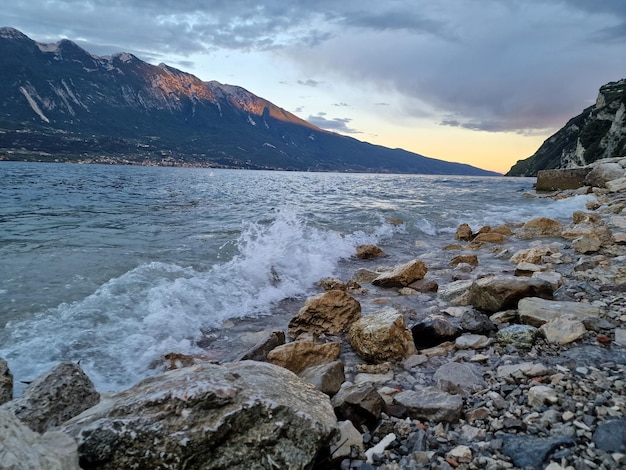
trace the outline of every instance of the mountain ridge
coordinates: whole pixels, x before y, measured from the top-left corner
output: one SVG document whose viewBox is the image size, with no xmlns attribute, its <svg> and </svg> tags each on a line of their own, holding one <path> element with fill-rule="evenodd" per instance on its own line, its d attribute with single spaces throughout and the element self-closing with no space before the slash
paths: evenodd
<svg viewBox="0 0 626 470">
<path fill-rule="evenodd" d="M 0 80 L 7 85 L 0 90 L 0 160 L 67 161 L 198 166 L 286 170 L 481 175 L 498 174 L 467 165 L 442 161 L 399 149 L 390 149 L 323 130 L 241 87 L 203 80 L 166 64 L 152 65 L 125 51 L 106 56 L 93 55 L 70 40 L 64 39 L 54 44 L 38 43 L 14 28 L 0 28 Z"/>
</svg>

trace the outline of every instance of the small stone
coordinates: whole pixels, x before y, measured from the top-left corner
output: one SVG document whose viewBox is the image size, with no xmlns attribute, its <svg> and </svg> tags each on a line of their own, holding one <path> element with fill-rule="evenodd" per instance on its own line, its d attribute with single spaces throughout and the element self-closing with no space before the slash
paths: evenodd
<svg viewBox="0 0 626 470">
<path fill-rule="evenodd" d="M 364 245 L 360 245 L 356 247 L 356 257 L 360 259 L 370 259 L 379 257 L 384 255 L 384 251 L 376 245 L 370 244 L 366 244 Z"/>
<path fill-rule="evenodd" d="M 431 387 L 428 387 L 415 390 L 409 390 L 398 393 L 394 398 L 396 403 L 405 407 L 409 416 L 415 419 L 425 419 L 437 422 L 456 422 L 460 417 L 463 406 L 463 401 L 461 397 L 457 395 L 451 395 Z"/>
<path fill-rule="evenodd" d="M 534 344 L 538 329 L 528 325 L 512 325 L 502 329 L 496 333 L 495 339 L 499 343 L 504 345 L 509 344 L 521 349 L 530 349 Z"/>
<path fill-rule="evenodd" d="M 339 430 L 339 434 L 335 440 L 335 443 L 330 446 L 330 450 L 333 460 L 337 459 L 350 457 L 352 451 L 352 447 L 356 447 L 361 452 L 364 450 L 363 437 L 361 433 L 356 429 L 351 421 L 347 420 L 345 421 L 339 421 L 337 428 Z"/>
<path fill-rule="evenodd" d="M 553 404 L 558 402 L 558 396 L 557 392 L 553 389 L 547 386 L 537 385 L 538 386 L 531 387 L 528 391 L 528 402 L 530 406 L 537 408 L 541 408 L 545 403 Z"/>
<path fill-rule="evenodd" d="M 464 445 L 459 445 L 454 448 L 449 452 L 448 452 L 447 456 L 451 457 L 461 463 L 467 463 L 471 462 L 473 455 L 471 450 L 468 446 Z"/>
<path fill-rule="evenodd" d="M 474 254 L 470 255 L 460 255 L 456 256 L 450 261 L 449 265 L 455 267 L 461 264 L 468 264 L 471 266 L 477 266 L 479 263 L 477 255 Z"/>
<path fill-rule="evenodd" d="M 564 345 L 575 341 L 583 337 L 586 333 L 586 329 L 582 322 L 575 320 L 565 317 L 567 318 L 558 318 L 541 326 L 540 331 L 549 343 Z"/>
<path fill-rule="evenodd" d="M 479 368 L 473 365 L 454 362 L 450 362 L 439 367 L 433 377 L 439 389 L 445 392 L 464 395 L 469 395 L 483 390 L 488 386 L 485 381 Z"/>
<path fill-rule="evenodd" d="M 397 266 L 390 271 L 380 274 L 377 278 L 372 281 L 373 285 L 384 287 L 405 287 L 418 280 L 423 279 L 428 271 L 428 269 L 423 261 L 416 259 L 404 264 Z"/>
<path fill-rule="evenodd" d="M 460 349 L 478 349 L 486 347 L 490 344 L 491 340 L 486 336 L 482 335 L 468 334 L 464 334 L 456 339 L 455 342 L 456 347 Z"/>
<path fill-rule="evenodd" d="M 620 328 L 614 330 L 615 337 L 614 341 L 616 345 L 621 346 L 626 346 L 626 329 Z"/>
<path fill-rule="evenodd" d="M 473 237 L 473 233 L 471 228 L 468 224 L 464 223 L 459 226 L 456 231 L 455 235 L 455 239 L 461 241 L 470 241 Z"/>
</svg>

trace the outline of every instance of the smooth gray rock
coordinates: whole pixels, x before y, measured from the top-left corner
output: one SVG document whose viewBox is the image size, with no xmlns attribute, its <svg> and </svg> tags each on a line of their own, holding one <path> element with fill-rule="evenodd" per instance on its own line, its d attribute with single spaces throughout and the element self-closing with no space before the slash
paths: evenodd
<svg viewBox="0 0 626 470">
<path fill-rule="evenodd" d="M 249 361 L 221 365 L 207 363 L 170 371 L 144 380 L 129 390 L 104 398 L 101 403 L 63 425 L 61 429 L 77 440 L 81 467 L 93 469 L 150 468 L 219 469 L 309 468 L 319 449 L 328 445 L 335 434 L 337 422 L 328 398 L 287 370 L 269 363 Z"/>
<path fill-rule="evenodd" d="M 512 276 L 489 276 L 481 279 L 474 282 L 469 291 L 469 303 L 477 309 L 484 312 L 493 313 L 507 309 L 516 308 L 520 299 L 527 297 L 531 297 L 552 298 L 554 290 L 552 284 L 544 280 L 535 278 L 523 278 Z"/>
<path fill-rule="evenodd" d="M 364 382 L 359 384 L 345 385 L 339 391 L 332 399 L 332 403 L 335 413 L 340 420 L 350 420 L 357 428 L 364 424 L 372 428 L 378 421 L 385 403 L 383 399 L 372 383 Z"/>
<path fill-rule="evenodd" d="M 48 372 L 39 377 L 25 388 L 22 396 L 1 406 L 0 409 L 10 411 L 34 431 L 42 433 L 59 425 L 98 403 L 100 399 L 100 395 L 95 389 L 92 382 L 77 364 L 70 362 L 65 362 L 56 366 Z"/>
<path fill-rule="evenodd" d="M 453 340 L 462 334 L 462 330 L 454 323 L 458 323 L 458 320 L 441 315 L 429 315 L 420 321 L 411 328 L 414 344 L 417 349 L 424 349 L 433 347 L 447 341 Z"/>
<path fill-rule="evenodd" d="M 326 394 L 331 396 L 336 394 L 345 380 L 344 363 L 338 360 L 330 363 L 310 367 L 301 372 L 299 375 L 303 380 L 311 384 L 318 390 Z"/>
<path fill-rule="evenodd" d="M 258 343 L 243 354 L 240 360 L 250 360 L 267 362 L 267 356 L 270 351 L 279 346 L 285 344 L 285 333 L 282 331 L 271 331 L 273 332 L 268 332 L 265 338 L 261 339 Z"/>
<path fill-rule="evenodd" d="M 414 419 L 424 419 L 436 422 L 456 422 L 460 418 L 463 405 L 463 399 L 458 395 L 453 395 L 439 390 L 433 387 L 426 387 L 419 390 L 406 390 L 395 395 L 394 399 L 395 403 L 406 408 L 408 415 Z"/>
<path fill-rule="evenodd" d="M 525 469 L 530 468 L 534 470 L 543 470 L 543 466 L 550 454 L 560 446 L 565 445 L 575 445 L 575 440 L 571 437 L 555 435 L 547 438 L 522 435 L 503 435 L 504 445 L 502 451 L 505 455 L 509 456 L 516 466 Z"/>
<path fill-rule="evenodd" d="M 455 394 L 459 394 L 465 396 L 484 390 L 488 385 L 485 381 L 479 367 L 468 364 L 454 362 L 450 362 L 438 368 L 433 377 L 439 389 L 445 392 Z"/>
<path fill-rule="evenodd" d="M 598 317 L 603 313 L 603 309 L 597 306 L 586 303 L 567 301 L 553 301 L 540 298 L 531 297 L 520 300 L 518 306 L 519 317 L 521 321 L 532 326 L 539 327 L 548 322 L 563 316 L 567 315 L 581 321 L 586 318 L 593 317 Z"/>
<path fill-rule="evenodd" d="M 614 419 L 599 424 L 596 429 L 593 435 L 593 441 L 596 447 L 607 452 L 614 453 L 626 453 L 626 419 Z"/>
<path fill-rule="evenodd" d="M 23 423 L 11 412 L 0 410 L 0 468 L 14 470 L 79 470 L 79 463 L 77 446 L 71 437 L 60 432 L 53 431 L 47 432 L 43 436 L 33 431 Z"/>
<path fill-rule="evenodd" d="M 0 405 L 1 405 L 9 401 L 13 398 L 13 377 L 8 366 L 8 364 L 4 359 L 0 358 Z"/>
</svg>

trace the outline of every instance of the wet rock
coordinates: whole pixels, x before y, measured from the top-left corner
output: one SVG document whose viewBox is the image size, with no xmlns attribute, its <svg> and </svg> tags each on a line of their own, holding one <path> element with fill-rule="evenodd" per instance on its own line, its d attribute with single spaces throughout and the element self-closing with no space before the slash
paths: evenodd
<svg viewBox="0 0 626 470">
<path fill-rule="evenodd" d="M 585 178 L 592 168 L 585 167 L 580 168 L 543 170 L 539 170 L 537 174 L 536 191 L 549 191 L 571 189 L 579 188 L 584 185 Z"/>
<path fill-rule="evenodd" d="M 334 361 L 330 363 L 310 367 L 301 372 L 299 375 L 301 379 L 313 385 L 318 390 L 326 394 L 331 396 L 337 393 L 345 380 L 344 365 L 342 361 Z"/>
<path fill-rule="evenodd" d="M 521 262 L 516 265 L 515 271 L 515 276 L 526 277 L 531 277 L 534 273 L 544 271 L 546 268 L 536 264 L 525 262 Z"/>
<path fill-rule="evenodd" d="M 414 419 L 429 420 L 435 422 L 445 422 L 452 423 L 458 421 L 461 415 L 463 404 L 462 398 L 458 395 L 453 395 L 439 390 L 433 387 L 426 387 L 415 390 L 406 390 L 395 395 L 394 399 L 396 403 L 406 408 L 408 416 Z"/>
<path fill-rule="evenodd" d="M 571 437 L 558 435 L 547 437 L 539 437 L 523 435 L 503 435 L 504 444 L 502 451 L 505 455 L 509 456 L 516 466 L 524 469 L 529 468 L 535 470 L 543 470 L 543 465 L 551 454 L 561 446 L 572 446 L 577 442 Z"/>
<path fill-rule="evenodd" d="M 13 398 L 13 377 L 8 366 L 8 364 L 4 359 L 0 358 L 0 405 L 1 405 L 9 401 Z"/>
<path fill-rule="evenodd" d="M 554 246 L 542 245 L 540 246 L 518 250 L 508 261 L 514 264 L 524 263 L 539 264 L 543 263 L 545 258 L 553 255 L 558 252 Z"/>
<path fill-rule="evenodd" d="M 337 425 L 328 397 L 306 384 L 289 371 L 271 364 L 252 361 L 244 361 L 225 365 L 201 364 L 146 379 L 128 390 L 108 397 L 99 405 L 64 424 L 61 430 L 71 435 L 78 444 L 81 466 L 85 468 L 117 469 L 124 468 L 178 468 L 183 464 L 188 469 L 225 468 L 249 468 L 250 462 L 256 462 L 259 467 L 306 468 L 311 465 L 318 451 L 329 444 Z"/>
<path fill-rule="evenodd" d="M 621 192 L 626 191 L 626 177 L 622 177 L 622 178 L 615 179 L 611 181 L 606 182 L 605 185 L 606 189 L 607 189 L 612 192 Z"/>
<path fill-rule="evenodd" d="M 603 314 L 603 309 L 597 306 L 585 303 L 565 301 L 554 301 L 533 297 L 529 297 L 520 300 L 518 306 L 519 317 L 522 322 L 537 327 L 563 316 L 568 315 L 573 318 L 581 321 L 586 318 L 591 317 L 598 317 Z"/>
<path fill-rule="evenodd" d="M 411 328 L 412 335 L 415 346 L 418 350 L 433 347 L 447 341 L 453 340 L 461 334 L 462 330 L 450 320 L 442 315 L 429 315 Z"/>
<path fill-rule="evenodd" d="M 495 336 L 495 340 L 499 343 L 505 345 L 510 344 L 520 349 L 528 349 L 532 347 L 535 341 L 538 332 L 537 328 L 527 325 L 511 325 L 498 331 Z"/>
<path fill-rule="evenodd" d="M 363 317 L 351 326 L 348 337 L 350 343 L 357 353 L 366 360 L 380 362 L 391 360 L 401 360 L 416 352 L 411 332 L 406 326 L 402 314 L 393 308 L 389 307 Z"/>
<path fill-rule="evenodd" d="M 327 364 L 336 360 L 339 356 L 341 349 L 341 344 L 337 342 L 333 342 L 321 344 L 314 341 L 303 340 L 289 343 L 279 346 L 268 353 L 268 362 L 280 366 L 297 374 L 310 367 L 323 364 Z"/>
<path fill-rule="evenodd" d="M 361 317 L 361 304 L 353 297 L 342 290 L 333 290 L 308 298 L 298 313 L 289 321 L 288 335 L 296 339 L 302 333 L 337 335 L 347 331 L 351 324 Z"/>
<path fill-rule="evenodd" d="M 461 264 L 468 264 L 471 266 L 477 266 L 479 263 L 477 255 L 458 255 L 453 258 L 448 265 L 455 267 Z"/>
<path fill-rule="evenodd" d="M 454 362 L 450 362 L 438 368 L 433 377 L 439 389 L 445 392 L 466 396 L 483 390 L 488 386 L 483 377 L 482 373 L 478 367 L 468 364 Z"/>
<path fill-rule="evenodd" d="M 472 241 L 472 243 L 502 243 L 506 241 L 506 237 L 503 234 L 495 232 L 489 232 L 485 233 L 481 233 L 476 236 Z"/>
<path fill-rule="evenodd" d="M 270 332 L 266 332 L 265 337 L 261 339 L 258 343 L 243 354 L 240 360 L 252 360 L 265 362 L 270 351 L 281 345 L 285 344 L 285 333 L 282 331 L 274 331 Z"/>
<path fill-rule="evenodd" d="M 372 429 L 378 421 L 381 415 L 385 402 L 376 389 L 371 383 L 364 382 L 359 384 L 344 384 L 336 395 L 332 399 L 331 403 L 338 418 L 342 420 L 350 420 L 358 429 L 361 425 L 365 425 Z"/>
<path fill-rule="evenodd" d="M 79 470 L 79 461 L 76 443 L 71 437 L 61 432 L 51 431 L 41 435 L 33 431 L 9 411 L 0 410 L 0 468 L 4 469 L 19 470 Z"/>
<path fill-rule="evenodd" d="M 416 259 L 404 264 L 397 266 L 390 271 L 380 274 L 377 278 L 372 281 L 372 284 L 382 287 L 405 287 L 416 281 L 424 278 L 428 270 L 423 261 Z"/>
<path fill-rule="evenodd" d="M 384 251 L 376 245 L 370 244 L 366 244 L 364 245 L 360 245 L 356 247 L 356 257 L 360 259 L 371 259 L 379 257 L 384 255 Z"/>
<path fill-rule="evenodd" d="M 587 331 L 583 323 L 571 317 L 567 316 L 555 319 L 542 325 L 539 330 L 544 336 L 548 343 L 563 345 L 576 341 L 583 337 Z"/>
<path fill-rule="evenodd" d="M 25 388 L 21 397 L 2 405 L 0 409 L 12 412 L 24 423 L 34 431 L 42 433 L 57 426 L 98 403 L 101 398 L 91 381 L 77 364 L 70 362 L 65 362 L 56 366 L 48 372 L 39 377 Z"/>
<path fill-rule="evenodd" d="M 356 271 L 353 277 L 355 281 L 359 283 L 364 284 L 372 283 L 372 281 L 378 277 L 381 273 L 369 269 L 361 268 Z"/>
<path fill-rule="evenodd" d="M 464 223 L 459 226 L 456 231 L 455 235 L 455 239 L 461 241 L 471 241 L 473 237 L 473 233 L 471 227 L 467 224 Z"/>
<path fill-rule="evenodd" d="M 325 291 L 337 290 L 346 291 L 348 286 L 339 279 L 332 277 L 325 277 L 319 280 L 319 284 L 320 288 L 321 288 Z"/>
<path fill-rule="evenodd" d="M 563 227 L 561 223 L 555 220 L 544 217 L 539 217 L 527 221 L 517 233 L 517 237 L 523 239 L 527 239 L 545 237 L 560 237 L 563 231 Z"/>
<path fill-rule="evenodd" d="M 411 283 L 408 287 L 416 291 L 425 293 L 430 292 L 437 292 L 439 287 L 438 283 L 436 281 L 423 279 Z"/>
<path fill-rule="evenodd" d="M 489 276 L 478 280 L 473 283 L 469 291 L 469 303 L 479 310 L 485 312 L 494 313 L 498 311 L 516 307 L 519 300 L 525 297 L 534 297 L 551 298 L 554 291 L 551 284 L 543 280 L 532 278 L 522 278 L 511 276 Z"/>
<path fill-rule="evenodd" d="M 470 280 L 459 280 L 448 284 L 439 292 L 439 296 L 443 301 L 447 301 L 453 305 L 467 305 L 469 302 L 469 295 L 470 289 L 474 282 Z"/>
<path fill-rule="evenodd" d="M 614 419 L 599 424 L 593 434 L 593 442 L 597 448 L 607 452 L 616 453 L 626 453 L 626 419 Z"/>
</svg>

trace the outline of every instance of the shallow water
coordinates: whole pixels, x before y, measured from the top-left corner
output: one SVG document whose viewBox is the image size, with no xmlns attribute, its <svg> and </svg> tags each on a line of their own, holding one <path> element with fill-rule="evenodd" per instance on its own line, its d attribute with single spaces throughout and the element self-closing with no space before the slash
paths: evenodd
<svg viewBox="0 0 626 470">
<path fill-rule="evenodd" d="M 258 327 L 284 323 L 287 313 L 315 289 L 315 283 L 322 277 L 334 275 L 347 280 L 358 265 L 351 257 L 358 243 L 377 243 L 389 255 L 383 263 L 391 265 L 419 256 L 436 257 L 440 247 L 448 243 L 460 223 L 469 223 L 475 230 L 485 225 L 524 221 L 540 215 L 569 221 L 573 211 L 584 209 L 587 195 L 560 201 L 525 197 L 535 179 L 432 176 L 310 173 L 1 162 L 0 171 L 0 357 L 7 359 L 17 381 L 31 379 L 61 360 L 77 360 L 102 391 L 123 389 L 152 372 L 151 365 L 167 352 L 194 353 L 215 338 L 240 338 L 249 326 L 251 342 Z M 221 327 L 229 319 L 238 319 L 236 330 Z M 389 218 L 402 220 L 399 226 L 387 222 Z M 233 343 L 233 351 L 246 345 Z"/>
</svg>

